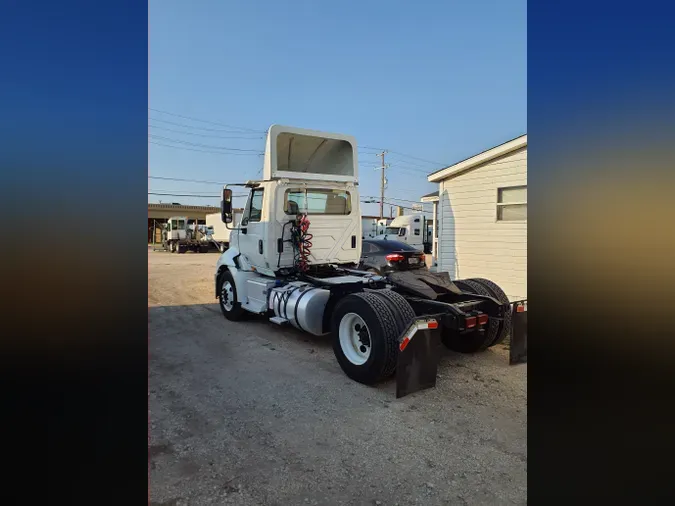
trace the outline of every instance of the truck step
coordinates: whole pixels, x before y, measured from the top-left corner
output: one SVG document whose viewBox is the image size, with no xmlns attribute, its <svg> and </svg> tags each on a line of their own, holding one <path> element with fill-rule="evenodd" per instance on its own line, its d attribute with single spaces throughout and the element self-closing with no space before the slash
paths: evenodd
<svg viewBox="0 0 675 506">
<path fill-rule="evenodd" d="M 269 321 L 278 325 L 281 325 L 288 322 L 288 320 L 284 318 L 276 316 L 270 318 Z"/>
</svg>

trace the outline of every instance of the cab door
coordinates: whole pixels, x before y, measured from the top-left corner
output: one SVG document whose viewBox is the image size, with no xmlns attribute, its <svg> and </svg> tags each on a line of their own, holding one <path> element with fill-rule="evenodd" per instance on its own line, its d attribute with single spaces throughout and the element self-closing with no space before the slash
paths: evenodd
<svg viewBox="0 0 675 506">
<path fill-rule="evenodd" d="M 238 235 L 238 246 L 240 253 L 244 255 L 253 266 L 261 269 L 265 269 L 264 256 L 264 237 L 265 233 L 263 220 L 268 219 L 263 214 L 264 188 L 256 188 L 252 189 L 242 218 Z"/>
</svg>

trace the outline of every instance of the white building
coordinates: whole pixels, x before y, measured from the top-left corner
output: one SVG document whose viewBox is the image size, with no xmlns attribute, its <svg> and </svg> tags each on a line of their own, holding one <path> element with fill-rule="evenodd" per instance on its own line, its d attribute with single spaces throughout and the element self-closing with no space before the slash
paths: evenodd
<svg viewBox="0 0 675 506">
<path fill-rule="evenodd" d="M 429 175 L 427 180 L 439 183 L 439 193 L 423 196 L 422 202 L 433 202 L 435 219 L 433 250 L 433 262 L 436 270 L 448 272 L 453 280 L 480 277 L 489 279 L 500 285 L 512 301 L 527 297 L 527 135 L 524 135 Z"/>
</svg>

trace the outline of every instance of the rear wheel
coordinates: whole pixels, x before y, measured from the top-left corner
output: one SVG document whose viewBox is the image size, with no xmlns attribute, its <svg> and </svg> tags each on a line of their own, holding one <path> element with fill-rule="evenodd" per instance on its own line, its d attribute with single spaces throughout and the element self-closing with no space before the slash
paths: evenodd
<svg viewBox="0 0 675 506">
<path fill-rule="evenodd" d="M 387 289 L 380 290 L 375 290 L 371 292 L 382 298 L 390 307 L 396 318 L 399 329 L 399 335 L 408 327 L 416 315 L 411 306 L 405 298 L 398 293 Z"/>
<path fill-rule="evenodd" d="M 509 298 L 501 288 L 495 283 L 489 280 L 482 278 L 473 278 L 468 281 L 474 281 L 484 286 L 492 295 L 496 299 L 503 304 L 509 304 Z M 504 320 L 500 323 L 498 332 L 494 340 L 489 346 L 493 346 L 502 342 L 508 337 L 510 336 L 512 315 L 510 309 L 504 313 Z"/>
<path fill-rule="evenodd" d="M 347 376 L 356 381 L 365 384 L 373 384 L 392 375 L 396 367 L 399 331 L 394 312 L 384 300 L 371 292 L 349 294 L 338 302 L 333 313 L 332 325 L 331 327 L 334 353 L 340 366 Z"/>
<path fill-rule="evenodd" d="M 463 353 L 473 353 L 485 350 L 496 338 L 499 327 L 499 322 L 492 320 L 488 324 L 487 329 L 482 332 L 476 331 L 462 335 L 447 328 L 443 328 L 441 338 L 444 345 L 451 350 Z M 482 295 L 493 296 L 483 285 L 471 280 L 458 280 L 452 282 L 464 292 Z"/>
<path fill-rule="evenodd" d="M 221 287 L 219 297 L 220 307 L 223 314 L 229 321 L 240 321 L 245 315 L 245 310 L 241 307 L 241 303 L 238 301 L 236 288 L 234 280 L 229 270 L 225 269 L 221 275 Z"/>
</svg>

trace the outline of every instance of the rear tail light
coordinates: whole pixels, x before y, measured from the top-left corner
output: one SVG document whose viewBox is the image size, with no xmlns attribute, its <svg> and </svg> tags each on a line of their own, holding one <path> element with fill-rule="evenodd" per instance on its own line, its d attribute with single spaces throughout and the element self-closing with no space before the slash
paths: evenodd
<svg viewBox="0 0 675 506">
<path fill-rule="evenodd" d="M 470 316 L 472 317 L 467 317 L 465 320 L 465 325 L 467 329 L 475 327 L 477 322 L 477 318 L 474 316 Z"/>
<path fill-rule="evenodd" d="M 478 316 L 477 320 L 479 325 L 483 325 L 487 323 L 489 318 L 487 314 L 482 314 Z"/>
<path fill-rule="evenodd" d="M 400 254 L 395 253 L 393 254 L 389 254 L 385 257 L 387 261 L 392 262 L 398 262 L 404 260 L 405 258 L 404 256 Z"/>
</svg>

